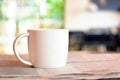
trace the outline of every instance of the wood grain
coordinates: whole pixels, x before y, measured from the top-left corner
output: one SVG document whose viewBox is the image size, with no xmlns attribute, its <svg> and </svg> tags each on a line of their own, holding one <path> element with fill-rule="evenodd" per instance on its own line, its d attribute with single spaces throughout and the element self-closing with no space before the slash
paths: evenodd
<svg viewBox="0 0 120 80">
<path fill-rule="evenodd" d="M 98 80 L 96 79 L 105 80 L 119 80 L 120 78 L 120 54 L 118 53 L 97 53 L 89 54 L 89 52 L 69 52 L 67 64 L 66 66 L 62 68 L 52 69 L 45 69 L 33 68 L 29 66 L 27 66 L 19 62 L 14 55 L 0 55 L 0 80 L 14 80 L 12 79 L 20 80 L 24 79 L 25 80 L 33 80 L 37 79 L 42 80 L 72 80 L 87 79 L 91 79 Z M 26 55 L 22 55 L 23 58 L 27 60 L 29 60 L 29 57 Z"/>
</svg>

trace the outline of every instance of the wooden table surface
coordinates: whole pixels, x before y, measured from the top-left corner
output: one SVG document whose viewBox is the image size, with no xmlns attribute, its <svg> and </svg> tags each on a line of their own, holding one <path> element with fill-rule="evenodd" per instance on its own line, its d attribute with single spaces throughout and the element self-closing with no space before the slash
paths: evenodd
<svg viewBox="0 0 120 80">
<path fill-rule="evenodd" d="M 14 55 L 5 55 L 1 54 L 0 57 L 0 80 L 14 80 L 12 79 L 19 80 L 82 80 L 80 79 L 89 80 L 120 80 L 120 53 L 108 53 L 110 52 L 104 53 L 97 53 L 89 54 L 89 52 L 69 52 L 67 64 L 64 68 L 50 69 L 43 69 L 33 68 L 25 65 L 19 62 Z M 21 56 L 27 60 L 29 59 L 27 55 L 23 55 Z"/>
</svg>

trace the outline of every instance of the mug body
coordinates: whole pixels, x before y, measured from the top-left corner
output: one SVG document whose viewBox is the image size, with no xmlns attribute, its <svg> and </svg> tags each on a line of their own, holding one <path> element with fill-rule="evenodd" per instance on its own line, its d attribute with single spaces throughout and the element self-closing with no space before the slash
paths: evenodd
<svg viewBox="0 0 120 80">
<path fill-rule="evenodd" d="M 30 30 L 28 30 L 29 35 L 28 40 L 28 50 L 30 58 L 30 60 L 34 67 L 41 68 L 53 68 L 64 67 L 66 64 L 68 52 L 68 42 L 69 44 L 68 37 L 68 30 L 66 29 L 35 29 L 37 30 L 32 29 Z"/>
</svg>

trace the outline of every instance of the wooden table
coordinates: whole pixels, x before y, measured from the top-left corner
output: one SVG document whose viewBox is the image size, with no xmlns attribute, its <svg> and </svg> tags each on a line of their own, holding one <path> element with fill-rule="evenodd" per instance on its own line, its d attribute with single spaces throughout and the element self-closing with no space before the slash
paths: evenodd
<svg viewBox="0 0 120 80">
<path fill-rule="evenodd" d="M 23 64 L 18 61 L 14 55 L 0 55 L 0 80 L 14 80 L 12 79 L 19 80 L 78 80 L 82 79 L 87 80 L 94 80 L 92 79 L 99 80 L 120 80 L 120 53 L 97 53 L 89 54 L 89 52 L 69 52 L 68 60 L 67 63 L 66 67 L 62 68 L 54 69 L 39 69 L 30 67 Z M 26 55 L 21 56 L 26 59 L 28 59 L 28 56 Z"/>
</svg>

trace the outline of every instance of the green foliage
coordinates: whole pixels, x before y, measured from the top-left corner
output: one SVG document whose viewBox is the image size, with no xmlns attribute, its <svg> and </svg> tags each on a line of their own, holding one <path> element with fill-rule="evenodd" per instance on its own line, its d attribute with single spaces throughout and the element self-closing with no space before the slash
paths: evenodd
<svg viewBox="0 0 120 80">
<path fill-rule="evenodd" d="M 48 18 L 61 19 L 63 18 L 64 5 L 63 1 L 64 2 L 63 0 L 47 0 L 48 8 L 47 16 Z"/>
</svg>

